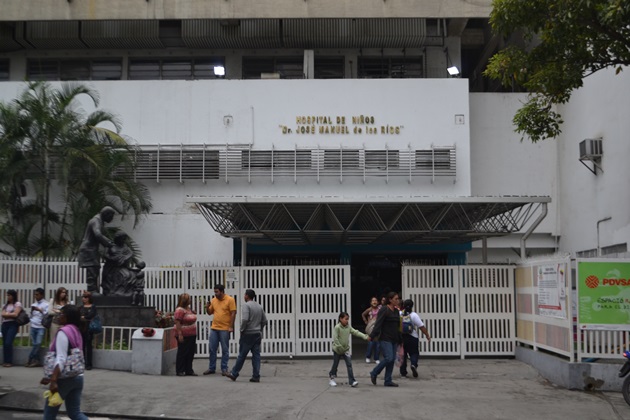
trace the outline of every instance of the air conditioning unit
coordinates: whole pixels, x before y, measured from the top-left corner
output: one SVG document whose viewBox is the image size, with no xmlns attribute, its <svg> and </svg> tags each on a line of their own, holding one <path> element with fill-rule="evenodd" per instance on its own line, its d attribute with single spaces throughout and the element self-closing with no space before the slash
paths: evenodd
<svg viewBox="0 0 630 420">
<path fill-rule="evenodd" d="M 603 153 L 602 139 L 585 139 L 579 143 L 580 160 L 591 160 L 598 159 L 602 157 Z"/>
</svg>

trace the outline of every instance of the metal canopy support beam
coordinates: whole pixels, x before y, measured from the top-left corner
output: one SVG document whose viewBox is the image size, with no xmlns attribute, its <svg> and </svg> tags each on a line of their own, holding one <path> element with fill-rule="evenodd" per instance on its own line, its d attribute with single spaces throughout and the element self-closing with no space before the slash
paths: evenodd
<svg viewBox="0 0 630 420">
<path fill-rule="evenodd" d="M 538 217 L 532 224 L 526 232 L 521 239 L 521 258 L 524 259 L 526 258 L 526 241 L 533 232 L 540 224 L 543 221 L 547 214 L 547 203 L 542 203 L 542 212 Z"/>
<path fill-rule="evenodd" d="M 475 201 L 468 197 L 430 201 L 425 198 L 398 202 L 380 200 L 354 201 L 332 199 L 301 201 L 297 198 L 282 199 L 241 197 L 233 198 L 191 198 L 187 200 L 196 204 L 213 229 L 227 237 L 237 237 L 248 236 L 250 244 L 308 245 L 353 244 L 410 244 L 465 243 L 495 236 L 502 236 L 521 231 L 529 224 L 530 219 L 542 209 L 543 213 L 530 229 L 530 235 L 546 214 L 546 203 L 550 201 L 548 197 L 479 199 Z"/>
</svg>

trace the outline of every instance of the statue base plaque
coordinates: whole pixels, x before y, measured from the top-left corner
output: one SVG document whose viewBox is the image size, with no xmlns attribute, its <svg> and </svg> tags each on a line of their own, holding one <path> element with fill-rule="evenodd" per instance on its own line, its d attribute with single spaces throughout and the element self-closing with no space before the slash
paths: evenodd
<svg viewBox="0 0 630 420">
<path fill-rule="evenodd" d="M 112 296 L 94 295 L 93 302 L 104 326 L 133 327 L 150 327 L 155 328 L 155 307 L 139 306 L 131 305 L 132 298 L 129 296 Z"/>
</svg>

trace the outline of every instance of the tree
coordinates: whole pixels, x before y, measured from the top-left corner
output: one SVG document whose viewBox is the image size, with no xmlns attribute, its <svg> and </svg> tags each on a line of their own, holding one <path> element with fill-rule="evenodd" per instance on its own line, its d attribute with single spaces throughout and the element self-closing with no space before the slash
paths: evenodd
<svg viewBox="0 0 630 420">
<path fill-rule="evenodd" d="M 20 96 L 8 104 L 0 103 L 0 204 L 0 216 L 7 221 L 0 230 L 0 237 L 16 254 L 48 256 L 52 254 L 74 254 L 78 249 L 86 222 L 104 206 L 108 204 L 124 216 L 132 214 L 136 225 L 142 215 L 150 211 L 151 205 L 148 189 L 130 176 L 134 166 L 132 148 L 120 134 L 121 125 L 113 114 L 98 109 L 88 114 L 79 106 L 80 98 L 87 98 L 96 109 L 99 103 L 98 93 L 85 85 L 67 82 L 57 89 L 45 82 L 30 82 Z M 25 200 L 21 191 L 25 185 L 34 187 L 33 200 Z M 50 196 L 58 192 L 59 196 Z"/>
<path fill-rule="evenodd" d="M 529 99 L 513 118 L 516 131 L 535 142 L 549 138 L 556 138 L 561 132 L 562 116 L 556 112 L 556 105 L 566 103 L 570 98 L 572 91 L 581 87 L 584 78 L 600 70 L 613 67 L 619 72 L 630 63 L 630 2 L 626 0 L 493 0 L 493 8 L 490 18 L 490 24 L 496 34 L 511 40 L 522 37 L 522 43 L 512 43 L 491 58 L 484 75 L 499 81 L 506 87 L 520 85 L 530 93 Z"/>
</svg>

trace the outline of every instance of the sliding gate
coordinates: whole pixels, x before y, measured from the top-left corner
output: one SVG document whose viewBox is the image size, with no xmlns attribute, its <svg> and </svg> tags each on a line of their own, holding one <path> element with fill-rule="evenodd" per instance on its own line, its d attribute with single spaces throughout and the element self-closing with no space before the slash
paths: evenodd
<svg viewBox="0 0 630 420">
<path fill-rule="evenodd" d="M 514 267 L 507 266 L 403 266 L 402 293 L 403 299 L 412 299 L 415 304 L 414 309 L 424 321 L 432 338 L 430 343 L 421 337 L 420 344 L 420 353 L 429 356 L 457 356 L 463 358 L 467 356 L 487 356 L 514 355 L 516 335 L 515 327 L 514 280 Z"/>
<path fill-rule="evenodd" d="M 350 265 L 334 266 L 272 266 L 250 267 L 201 267 L 148 270 L 146 292 L 150 300 L 160 301 L 170 310 L 174 310 L 177 294 L 187 292 L 192 296 L 193 308 L 198 314 L 197 358 L 209 357 L 208 334 L 212 317 L 205 313 L 205 306 L 213 294 L 215 284 L 224 284 L 226 293 L 236 299 L 237 313 L 234 334 L 230 337 L 229 347 L 230 355 L 238 354 L 240 323 L 239 309 L 242 305 L 245 290 L 253 289 L 257 296 L 256 300 L 264 308 L 269 323 L 263 334 L 261 354 L 269 356 L 314 356 L 329 355 L 332 351 L 332 332 L 340 311 L 351 311 L 350 288 Z M 175 290 L 158 288 L 158 279 L 168 278 L 167 283 L 173 284 L 173 279 L 178 279 Z"/>
</svg>

